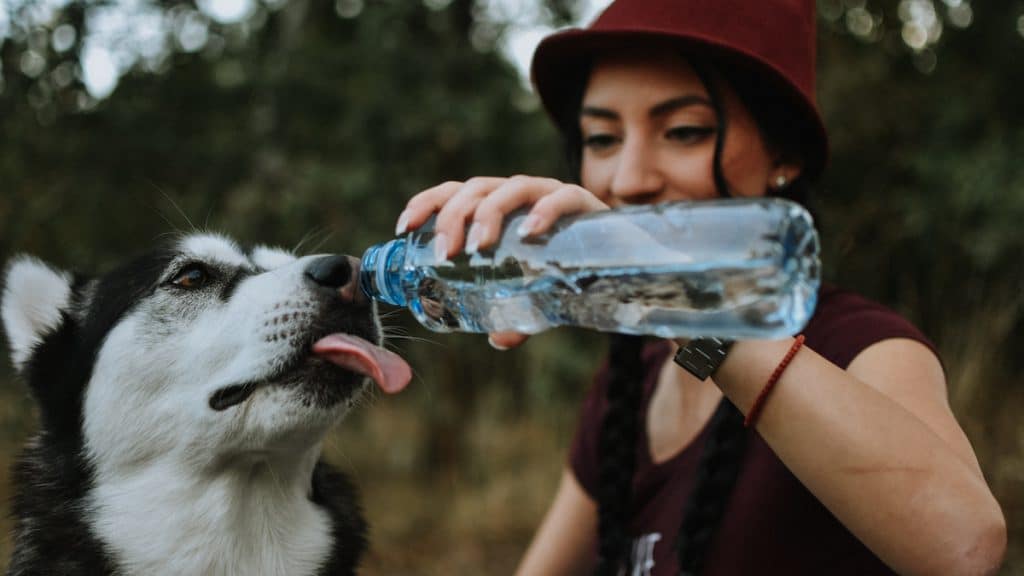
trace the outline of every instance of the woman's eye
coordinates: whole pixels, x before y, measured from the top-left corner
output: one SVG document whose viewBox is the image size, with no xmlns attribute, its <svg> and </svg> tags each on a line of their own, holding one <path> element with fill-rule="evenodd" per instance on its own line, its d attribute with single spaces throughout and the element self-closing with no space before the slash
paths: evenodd
<svg viewBox="0 0 1024 576">
<path fill-rule="evenodd" d="M 685 142 L 693 142 L 698 141 L 714 133 L 716 130 L 712 127 L 702 126 L 681 126 L 670 129 L 666 132 L 666 138 L 673 140 Z"/>
<path fill-rule="evenodd" d="M 207 284 L 210 278 L 209 272 L 202 266 L 198 264 L 190 264 L 184 268 L 171 280 L 171 284 L 186 289 L 196 289 L 201 288 Z"/>
<path fill-rule="evenodd" d="M 583 142 L 583 147 L 596 150 L 607 148 L 615 144 L 618 140 L 616 137 L 610 134 L 592 134 L 584 137 Z"/>
</svg>

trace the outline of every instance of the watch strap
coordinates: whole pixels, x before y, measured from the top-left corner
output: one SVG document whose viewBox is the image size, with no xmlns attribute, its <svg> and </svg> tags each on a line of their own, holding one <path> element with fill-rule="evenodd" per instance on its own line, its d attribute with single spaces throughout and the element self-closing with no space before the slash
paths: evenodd
<svg viewBox="0 0 1024 576">
<path fill-rule="evenodd" d="M 716 338 L 698 338 L 692 340 L 686 345 L 680 348 L 674 358 L 675 362 L 700 380 L 705 380 L 714 373 L 724 360 L 734 341 Z"/>
</svg>

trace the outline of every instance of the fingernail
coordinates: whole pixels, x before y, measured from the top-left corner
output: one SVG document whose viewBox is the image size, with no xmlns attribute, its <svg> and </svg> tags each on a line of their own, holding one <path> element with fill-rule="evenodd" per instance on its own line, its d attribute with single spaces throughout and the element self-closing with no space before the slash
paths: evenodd
<svg viewBox="0 0 1024 576">
<path fill-rule="evenodd" d="M 403 211 L 400 215 L 397 222 L 395 231 L 395 235 L 398 236 L 404 234 L 407 230 L 409 219 L 409 215 L 407 211 Z"/>
<path fill-rule="evenodd" d="M 493 340 L 492 336 L 488 335 L 488 341 L 489 345 L 493 348 L 500 351 L 506 351 L 510 349 L 497 343 Z"/>
<path fill-rule="evenodd" d="M 465 250 L 467 254 L 476 254 L 478 250 L 481 237 L 483 236 L 487 228 L 482 224 L 474 222 L 471 226 L 467 238 L 467 242 Z"/>
<path fill-rule="evenodd" d="M 537 215 L 531 214 L 525 218 L 516 231 L 517 235 L 521 238 L 532 234 L 539 223 L 540 219 Z"/>
<path fill-rule="evenodd" d="M 439 262 L 447 261 L 448 257 L 448 244 L 447 237 L 444 233 L 435 234 L 434 241 L 434 251 L 435 259 Z"/>
</svg>

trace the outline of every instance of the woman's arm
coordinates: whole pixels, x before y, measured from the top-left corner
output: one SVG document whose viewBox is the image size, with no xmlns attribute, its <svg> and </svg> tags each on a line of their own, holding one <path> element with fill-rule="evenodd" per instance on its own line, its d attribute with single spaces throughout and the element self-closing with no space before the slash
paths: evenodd
<svg viewBox="0 0 1024 576">
<path fill-rule="evenodd" d="M 935 355 L 920 343 L 902 338 L 878 342 L 860 353 L 845 372 L 808 348 L 800 349 L 772 391 L 756 424 L 757 430 L 783 462 L 844 525 L 887 564 L 901 574 L 991 574 L 997 571 L 1006 548 L 1006 527 L 1002 512 L 985 482 L 970 444 L 948 407 L 944 374 Z M 735 344 L 713 380 L 739 409 L 746 413 L 793 341 L 743 341 Z"/>
<path fill-rule="evenodd" d="M 559 576 L 588 574 L 592 569 L 592 556 L 596 545 L 597 523 L 597 507 L 576 480 L 572 472 L 566 468 L 563 473 L 555 498 L 533 539 L 516 572 L 516 576 Z"/>
</svg>

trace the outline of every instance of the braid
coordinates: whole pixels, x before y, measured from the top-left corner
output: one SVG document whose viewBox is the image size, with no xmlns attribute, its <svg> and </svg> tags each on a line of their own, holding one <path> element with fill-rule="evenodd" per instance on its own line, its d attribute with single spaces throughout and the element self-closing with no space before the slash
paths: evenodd
<svg viewBox="0 0 1024 576">
<path fill-rule="evenodd" d="M 642 400 L 643 388 L 638 376 L 643 373 L 641 354 L 643 341 L 639 336 L 611 335 L 609 355 L 610 378 L 607 389 L 608 408 L 602 423 L 599 440 L 600 467 L 599 474 L 599 559 L 595 573 L 599 576 L 615 576 L 618 572 L 624 555 L 628 550 L 629 539 L 626 528 L 630 507 L 632 478 L 635 466 L 635 450 L 638 422 L 638 412 Z"/>
<path fill-rule="evenodd" d="M 692 492 L 686 505 L 682 522 L 676 541 L 676 545 L 681 576 L 695 576 L 700 573 L 706 551 L 719 525 L 738 475 L 747 437 L 743 424 L 743 414 L 730 402 L 723 398 L 712 418 L 710 434 L 703 449 Z"/>
</svg>

